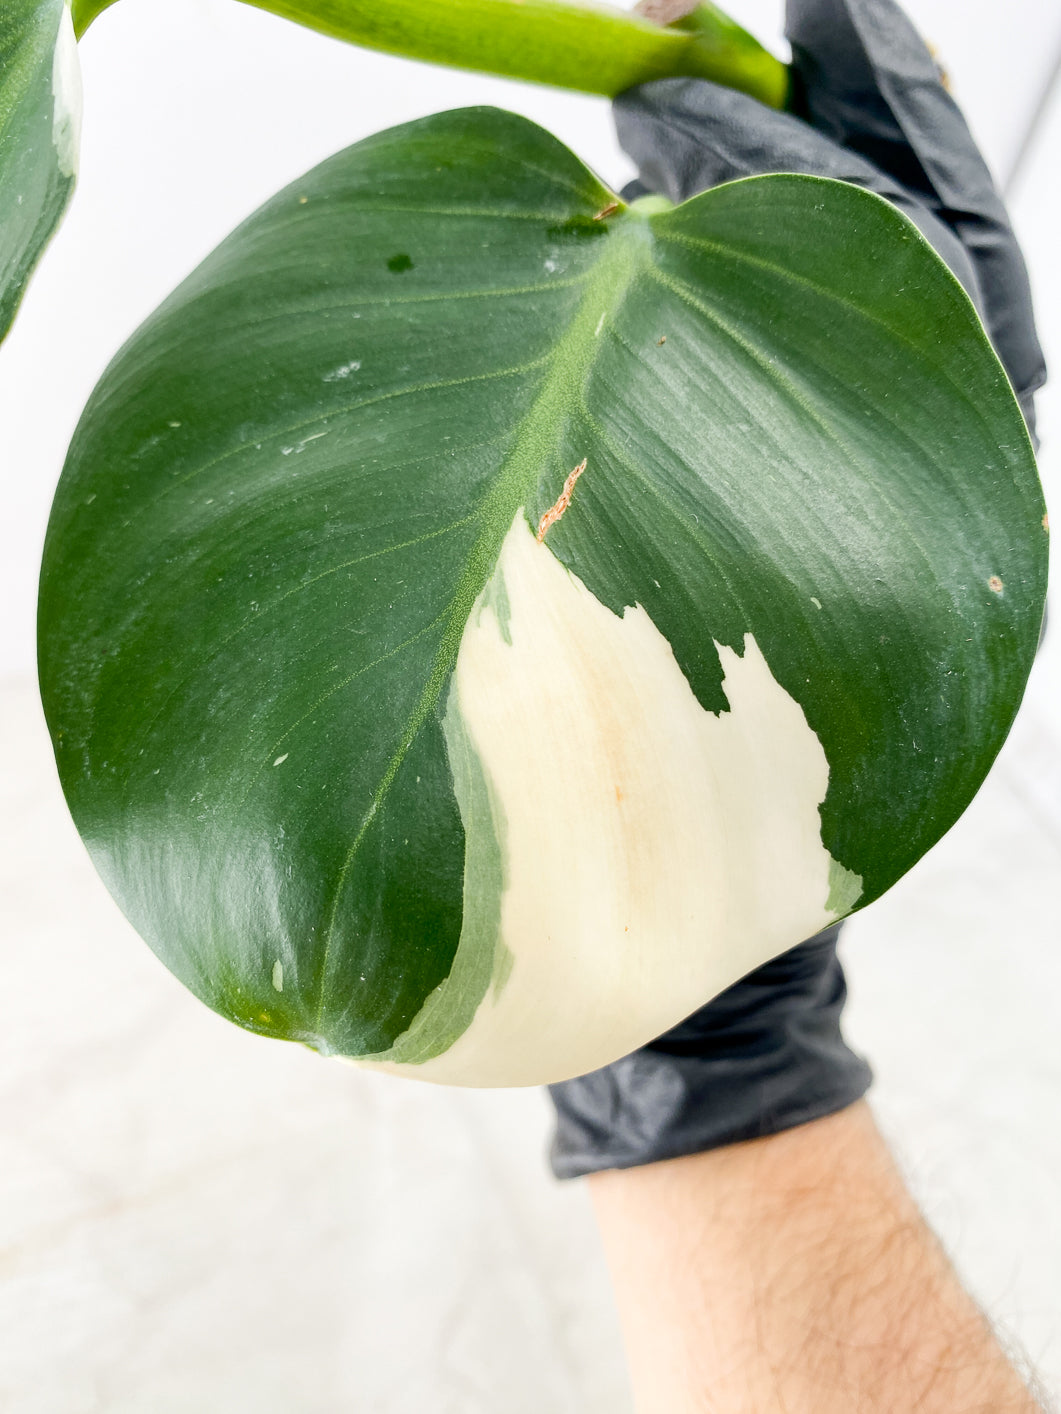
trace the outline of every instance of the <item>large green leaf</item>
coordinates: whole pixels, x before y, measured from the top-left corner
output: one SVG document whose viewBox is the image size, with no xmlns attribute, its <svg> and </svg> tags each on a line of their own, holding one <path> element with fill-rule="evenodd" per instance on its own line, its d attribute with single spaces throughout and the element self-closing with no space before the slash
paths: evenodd
<svg viewBox="0 0 1061 1414">
<path fill-rule="evenodd" d="M 0 10 L 0 339 L 8 331 L 30 275 L 61 218 L 73 188 L 78 157 L 81 100 L 78 60 L 69 6 L 61 0 L 5 0 Z"/>
<path fill-rule="evenodd" d="M 64 787 L 77 823 L 108 886 L 159 956 L 203 1000 L 249 1029 L 466 1083 L 532 1083 L 601 1064 L 662 1030 L 753 966 L 889 887 L 951 824 L 976 791 L 1015 714 L 1039 633 L 1045 589 L 1044 509 L 1022 417 L 970 303 L 916 230 L 882 200 L 845 184 L 798 176 L 761 177 L 717 188 L 673 210 L 654 197 L 627 209 L 551 136 L 509 113 L 467 109 L 388 131 L 343 152 L 276 197 L 232 235 L 136 334 L 103 377 L 77 431 L 52 513 L 42 574 L 40 637 L 43 694 Z"/>
</svg>

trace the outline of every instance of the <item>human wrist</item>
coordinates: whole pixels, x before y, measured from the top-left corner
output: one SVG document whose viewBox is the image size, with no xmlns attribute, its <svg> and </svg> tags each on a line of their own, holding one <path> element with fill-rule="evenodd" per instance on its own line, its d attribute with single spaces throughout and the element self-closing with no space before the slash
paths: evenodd
<svg viewBox="0 0 1061 1414">
<path fill-rule="evenodd" d="M 597 1174 L 589 1182 L 615 1283 L 639 1414 L 701 1410 L 707 1392 L 718 1414 L 841 1414 L 917 1408 L 928 1414 L 981 1410 L 993 1414 L 1032 1414 L 1040 1408 L 1005 1357 L 982 1314 L 960 1286 L 940 1245 L 925 1226 L 864 1103 L 780 1135 L 634 1170 Z"/>
</svg>

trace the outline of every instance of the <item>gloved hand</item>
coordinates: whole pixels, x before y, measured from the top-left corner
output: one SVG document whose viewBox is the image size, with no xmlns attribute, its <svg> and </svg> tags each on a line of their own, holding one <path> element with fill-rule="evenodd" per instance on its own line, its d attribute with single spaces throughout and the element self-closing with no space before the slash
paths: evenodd
<svg viewBox="0 0 1061 1414">
<path fill-rule="evenodd" d="M 893 202 L 912 219 L 961 281 L 976 305 L 1013 385 L 1034 441 L 1034 393 L 1045 381 L 1045 365 L 1035 330 L 1025 264 L 990 174 L 925 44 L 893 0 L 787 0 L 786 34 L 792 45 L 793 90 L 789 113 L 774 112 L 747 96 L 697 78 L 664 80 L 636 88 L 618 97 L 613 108 L 620 143 L 639 165 L 640 179 L 622 193 L 627 200 L 654 191 L 679 202 L 715 184 L 765 172 L 797 172 L 832 177 L 864 186 Z M 838 924 L 758 969 L 653 1043 L 598 1071 L 549 1087 L 559 1117 L 551 1155 L 554 1172 L 562 1178 L 689 1154 L 782 1130 L 839 1110 L 862 1096 L 872 1080 L 868 1065 L 845 1045 L 838 1023 L 847 991 L 836 951 Z"/>
</svg>

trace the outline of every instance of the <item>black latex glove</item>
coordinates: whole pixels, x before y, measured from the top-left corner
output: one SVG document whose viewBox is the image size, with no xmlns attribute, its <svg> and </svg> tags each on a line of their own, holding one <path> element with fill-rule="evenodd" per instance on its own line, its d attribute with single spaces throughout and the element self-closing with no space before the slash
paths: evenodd
<svg viewBox="0 0 1061 1414">
<path fill-rule="evenodd" d="M 765 172 L 799 172 L 847 180 L 888 198 L 914 221 L 970 293 L 1015 390 L 1034 439 L 1033 393 L 1045 382 L 1045 365 L 1035 331 L 1026 268 L 1002 203 L 958 108 L 943 87 L 936 64 L 908 19 L 891 0 L 788 0 L 786 32 L 793 49 L 791 113 L 776 113 L 744 95 L 697 78 L 665 80 L 632 89 L 613 106 L 620 144 L 637 162 L 641 176 L 623 196 L 658 192 L 678 202 L 721 182 Z M 760 968 L 651 1044 L 587 1076 L 549 1087 L 559 1117 L 551 1157 L 555 1174 L 563 1178 L 688 1154 L 780 1131 L 843 1108 L 863 1095 L 872 1080 L 868 1065 L 844 1044 L 839 1024 L 846 991 L 836 951 L 837 925 Z"/>
</svg>

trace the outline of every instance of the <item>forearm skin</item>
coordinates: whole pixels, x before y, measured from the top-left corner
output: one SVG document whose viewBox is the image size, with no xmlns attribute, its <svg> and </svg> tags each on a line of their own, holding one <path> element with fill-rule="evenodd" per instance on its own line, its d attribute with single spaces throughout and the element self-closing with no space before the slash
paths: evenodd
<svg viewBox="0 0 1061 1414">
<path fill-rule="evenodd" d="M 864 1101 L 835 1114 L 773 1136 L 666 1162 L 593 1175 L 590 1188 L 614 1281 L 638 1414 L 990 1414 L 1042 1414 L 1043 1409 L 1009 1362 L 981 1312 L 959 1283 L 942 1249 L 919 1215 Z"/>
</svg>

